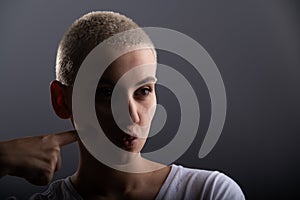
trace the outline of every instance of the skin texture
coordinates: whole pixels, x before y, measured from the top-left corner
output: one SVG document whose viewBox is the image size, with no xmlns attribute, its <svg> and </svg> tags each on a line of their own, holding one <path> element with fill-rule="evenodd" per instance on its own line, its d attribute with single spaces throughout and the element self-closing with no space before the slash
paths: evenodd
<svg viewBox="0 0 300 200">
<path fill-rule="evenodd" d="M 16 139 L 0 143 L 0 169 L 1 175 L 9 175 L 22 177 L 31 183 L 37 185 L 45 185 L 49 183 L 52 179 L 53 175 L 55 171 L 61 169 L 61 157 L 60 152 L 62 146 L 75 142 L 77 140 L 77 136 L 75 131 L 68 131 L 61 133 L 32 137 Z"/>
<path fill-rule="evenodd" d="M 122 56 L 110 65 L 103 75 L 99 82 L 96 94 L 96 111 L 100 124 L 106 135 L 115 145 L 125 150 L 138 153 L 143 147 L 146 141 L 146 137 L 148 134 L 150 126 L 154 113 L 154 109 L 156 105 L 155 82 L 156 62 L 152 52 L 148 50 L 140 50 L 132 53 L 129 53 Z M 111 108 L 111 94 L 116 84 L 125 73 L 132 69 L 138 70 L 136 69 L 141 67 L 139 66 L 147 64 L 147 66 L 137 71 L 132 71 L 129 77 L 122 79 L 120 91 L 123 95 L 118 96 L 117 101 L 114 105 L 129 105 L 125 110 L 117 110 L 117 116 L 113 116 Z M 126 145 L 123 139 L 129 136 L 138 137 L 131 145 Z M 122 125 L 122 127 L 118 127 L 114 119 L 118 119 Z M 135 84 L 148 78 L 149 80 L 138 85 Z M 128 116 L 120 114 L 127 111 L 129 114 Z"/>
<path fill-rule="evenodd" d="M 0 143 L 0 175 L 10 175 L 22 177 L 29 181 L 30 183 L 38 185 L 46 185 L 51 181 L 55 171 L 61 169 L 61 147 L 77 141 L 79 146 L 80 154 L 79 164 L 77 172 L 71 176 L 71 180 L 78 193 L 85 199 L 154 199 L 158 193 L 170 170 L 170 166 L 162 166 L 159 170 L 146 173 L 127 173 L 116 170 L 104 165 L 93 157 L 78 138 L 76 131 L 69 131 L 60 133 L 17 139 Z M 95 97 L 95 106 L 98 120 L 106 135 L 115 145 L 127 151 L 139 153 L 144 146 L 154 112 L 156 103 L 155 84 L 156 59 L 152 51 L 148 50 L 138 50 L 125 54 L 113 62 L 108 68 L 100 79 Z M 149 69 L 135 72 L 128 80 L 121 84 L 124 95 L 122 99 L 127 101 L 129 118 L 122 121 L 124 126 L 118 127 L 114 120 L 111 109 L 111 93 L 115 85 L 125 73 L 141 65 L 149 64 Z M 55 112 L 61 119 L 70 119 L 73 124 L 72 107 L 72 87 L 64 85 L 57 81 L 52 81 L 50 88 L 52 105 Z M 146 168 L 155 165 L 161 165 L 140 157 L 137 166 Z M 149 76 L 153 78 L 139 85 L 134 84 Z M 141 135 L 138 130 L 142 130 Z M 116 116 L 120 118 L 123 116 Z M 133 141 L 130 140 L 134 137 Z"/>
<path fill-rule="evenodd" d="M 127 173 L 115 170 L 102 164 L 91 155 L 79 140 L 80 160 L 78 170 L 71 178 L 73 185 L 84 199 L 154 199 L 170 171 L 170 167 L 166 166 L 157 171 L 146 173 Z M 126 145 L 120 141 L 125 134 L 129 135 L 116 125 L 113 119 L 110 104 L 110 98 L 111 91 L 119 79 L 128 71 L 140 65 L 152 64 L 145 74 L 155 77 L 156 65 L 155 67 L 156 60 L 151 50 L 136 50 L 122 56 L 113 62 L 105 72 L 99 82 L 95 100 L 96 111 L 100 124 L 108 138 L 116 145 L 127 151 L 136 152 L 140 152 L 144 145 L 146 140 L 145 138 L 137 138 L 132 145 Z M 128 110 L 131 120 L 124 119 L 127 123 L 125 127 L 131 130 L 130 127 L 146 126 L 151 124 L 152 116 L 150 111 L 156 103 L 155 86 L 155 81 L 150 81 L 136 87 L 132 87 L 130 83 L 124 88 L 124 98 L 128 100 Z M 70 109 L 72 100 L 70 89 L 62 87 L 58 82 L 53 82 L 51 86 L 52 100 L 53 107 L 59 117 L 73 119 Z M 141 158 L 137 165 L 144 167 L 148 167 L 151 165 L 160 165 Z M 137 82 L 144 78 L 140 72 L 133 75 L 138 78 L 132 82 Z M 135 134 L 134 131 L 130 134 Z"/>
</svg>

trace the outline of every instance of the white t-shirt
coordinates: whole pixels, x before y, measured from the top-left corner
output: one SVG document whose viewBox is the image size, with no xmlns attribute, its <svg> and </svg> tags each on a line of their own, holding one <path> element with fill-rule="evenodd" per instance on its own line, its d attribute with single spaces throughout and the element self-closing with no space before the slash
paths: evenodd
<svg viewBox="0 0 300 200">
<path fill-rule="evenodd" d="M 157 195 L 156 200 L 163 200 L 161 199 L 172 200 L 182 199 L 193 200 L 195 199 L 200 200 L 244 200 L 245 198 L 239 186 L 230 178 L 222 173 L 215 171 L 211 171 L 187 168 L 173 164 L 170 172 L 165 182 Z M 70 199 L 75 200 L 84 200 L 77 192 L 70 181 L 70 177 L 65 178 L 67 179 L 58 180 L 54 182 L 49 186 L 48 190 L 43 193 L 34 195 L 29 199 L 34 200 L 60 200 L 58 199 L 66 200 Z"/>
</svg>

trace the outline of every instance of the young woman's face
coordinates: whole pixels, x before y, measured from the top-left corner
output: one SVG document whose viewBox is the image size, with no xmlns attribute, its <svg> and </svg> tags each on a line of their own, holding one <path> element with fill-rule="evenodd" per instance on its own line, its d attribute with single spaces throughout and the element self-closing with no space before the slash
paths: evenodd
<svg viewBox="0 0 300 200">
<path fill-rule="evenodd" d="M 148 134 L 156 106 L 155 82 L 156 80 L 156 59 L 152 50 L 146 49 L 142 50 L 138 50 L 125 54 L 113 62 L 104 73 L 99 82 L 96 93 L 95 102 L 97 116 L 101 126 L 106 135 L 114 144 L 123 149 L 132 152 L 140 152 L 144 145 Z"/>
</svg>

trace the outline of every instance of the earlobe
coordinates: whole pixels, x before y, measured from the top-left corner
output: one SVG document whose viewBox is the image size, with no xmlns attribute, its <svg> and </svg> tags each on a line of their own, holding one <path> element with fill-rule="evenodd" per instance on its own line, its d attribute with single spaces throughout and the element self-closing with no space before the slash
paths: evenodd
<svg viewBox="0 0 300 200">
<path fill-rule="evenodd" d="M 67 119 L 71 118 L 72 114 L 70 102 L 68 96 L 69 95 L 66 86 L 65 86 L 61 83 L 59 81 L 53 80 L 50 85 L 51 99 L 52 106 L 55 112 L 59 117 L 63 119 Z"/>
</svg>

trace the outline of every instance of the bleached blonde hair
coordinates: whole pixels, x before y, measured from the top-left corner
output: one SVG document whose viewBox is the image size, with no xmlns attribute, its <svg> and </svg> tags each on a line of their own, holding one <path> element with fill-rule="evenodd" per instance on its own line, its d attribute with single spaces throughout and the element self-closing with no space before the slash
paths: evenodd
<svg viewBox="0 0 300 200">
<path fill-rule="evenodd" d="M 56 61 L 56 79 L 65 85 L 72 85 L 76 77 L 79 68 L 87 55 L 99 44 L 105 40 L 119 33 L 139 28 L 139 26 L 131 19 L 119 13 L 108 11 L 96 11 L 84 15 L 75 21 L 69 28 L 63 36 L 58 47 Z M 125 45 L 130 46 L 139 45 L 139 43 L 145 43 L 145 41 L 153 47 L 152 49 L 156 57 L 156 51 L 151 41 L 145 32 L 141 31 L 139 35 L 143 37 L 134 36 L 121 41 L 116 41 L 121 45 Z"/>
</svg>

